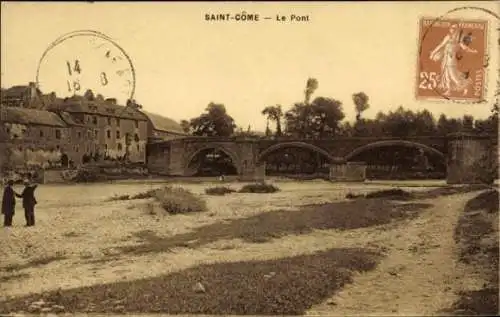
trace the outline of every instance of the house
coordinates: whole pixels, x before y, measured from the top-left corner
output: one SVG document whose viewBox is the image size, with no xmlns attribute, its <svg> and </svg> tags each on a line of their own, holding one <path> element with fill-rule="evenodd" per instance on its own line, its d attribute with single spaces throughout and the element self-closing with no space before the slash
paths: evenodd
<svg viewBox="0 0 500 317">
<path fill-rule="evenodd" d="M 28 86 L 16 86 L 6 89 L 2 89 L 0 115 L 0 166 L 14 168 L 22 166 L 37 166 L 45 168 L 57 165 L 81 165 L 93 160 L 119 160 L 126 159 L 132 162 L 146 162 L 146 145 L 152 140 L 168 140 L 186 135 L 179 124 L 171 119 L 140 110 L 135 107 L 118 105 L 116 99 L 111 98 L 105 99 L 100 95 L 95 96 L 91 91 L 87 91 L 84 96 L 74 96 L 66 98 L 59 98 L 53 93 L 45 95 L 31 82 Z"/>
<path fill-rule="evenodd" d="M 147 111 L 142 110 L 140 111 L 147 116 L 149 124 L 148 125 L 148 135 L 151 142 L 158 141 L 164 141 L 184 137 L 187 135 L 183 130 L 179 123 L 178 123 L 172 119 L 155 114 Z"/>
<path fill-rule="evenodd" d="M 13 168 L 36 166 L 45 168 L 59 164 L 64 156 L 68 161 L 69 145 L 69 129 L 67 125 L 57 114 L 43 110 L 15 107 L 1 105 L 2 120 L 0 130 L 2 130 L 2 139 L 0 142 L 4 151 L 1 161 Z"/>
</svg>

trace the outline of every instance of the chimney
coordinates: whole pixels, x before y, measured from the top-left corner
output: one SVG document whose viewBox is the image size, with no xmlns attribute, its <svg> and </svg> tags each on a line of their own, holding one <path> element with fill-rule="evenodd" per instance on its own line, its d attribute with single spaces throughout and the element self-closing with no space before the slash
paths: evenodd
<svg viewBox="0 0 500 317">
<path fill-rule="evenodd" d="M 37 94 L 37 87 L 35 83 L 33 82 L 29 82 L 30 94 L 30 100 L 32 100 L 36 98 Z"/>
<path fill-rule="evenodd" d="M 116 98 L 107 98 L 105 101 L 108 103 L 115 105 L 117 104 L 117 102 Z"/>
</svg>

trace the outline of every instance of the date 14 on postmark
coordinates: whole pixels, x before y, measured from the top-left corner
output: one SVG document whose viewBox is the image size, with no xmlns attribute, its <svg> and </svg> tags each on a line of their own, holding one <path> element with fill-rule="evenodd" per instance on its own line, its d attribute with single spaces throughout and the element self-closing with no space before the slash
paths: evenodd
<svg viewBox="0 0 500 317">
<path fill-rule="evenodd" d="M 416 99 L 436 99 L 471 102 L 479 102 L 484 100 L 486 76 L 485 69 L 487 54 L 487 31 L 488 25 L 487 21 L 452 19 L 421 18 L 419 25 L 419 46 L 416 85 Z"/>
</svg>

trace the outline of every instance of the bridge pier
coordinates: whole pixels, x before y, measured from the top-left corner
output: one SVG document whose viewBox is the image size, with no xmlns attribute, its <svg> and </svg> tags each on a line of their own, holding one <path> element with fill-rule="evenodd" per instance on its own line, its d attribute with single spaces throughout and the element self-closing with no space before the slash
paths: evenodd
<svg viewBox="0 0 500 317">
<path fill-rule="evenodd" d="M 497 148 L 494 146 L 492 138 L 488 136 L 483 136 L 465 133 L 456 133 L 448 136 L 448 145 L 447 176 L 447 184 L 472 184 L 485 183 L 492 184 L 495 178 L 491 170 L 499 157 L 492 151 Z"/>
</svg>

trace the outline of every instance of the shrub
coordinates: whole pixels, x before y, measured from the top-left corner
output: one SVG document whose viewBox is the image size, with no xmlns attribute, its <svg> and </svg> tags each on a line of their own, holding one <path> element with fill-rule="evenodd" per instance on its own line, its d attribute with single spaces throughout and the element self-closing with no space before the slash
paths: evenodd
<svg viewBox="0 0 500 317">
<path fill-rule="evenodd" d="M 152 198 L 156 197 L 156 193 L 161 189 L 153 189 L 148 191 L 139 193 L 135 195 L 123 195 L 115 196 L 109 199 L 109 201 L 115 201 L 128 200 L 145 199 Z"/>
<path fill-rule="evenodd" d="M 478 180 L 482 183 L 490 185 L 493 184 L 496 179 L 498 179 L 498 160 L 493 159 L 489 159 L 488 155 L 483 155 L 480 159 L 473 164 L 472 170 L 479 170 Z"/>
<path fill-rule="evenodd" d="M 261 183 L 257 183 L 253 184 L 248 184 L 243 186 L 239 191 L 241 193 L 274 193 L 279 191 L 279 188 L 271 184 Z"/>
<path fill-rule="evenodd" d="M 76 174 L 72 180 L 73 181 L 79 183 L 95 182 L 104 180 L 104 176 L 100 175 L 99 171 L 92 169 L 79 169 Z"/>
<path fill-rule="evenodd" d="M 139 193 L 130 197 L 130 199 L 143 199 L 152 198 L 156 197 L 157 192 L 162 189 L 153 189 L 145 192 Z"/>
<path fill-rule="evenodd" d="M 408 192 L 401 189 L 389 189 L 387 190 L 382 190 L 366 194 L 366 198 L 381 198 L 400 199 L 407 199 L 411 197 L 411 193 Z"/>
<path fill-rule="evenodd" d="M 349 199 L 354 199 L 364 197 L 364 195 L 362 194 L 354 194 L 350 192 L 346 194 L 346 198 Z"/>
<path fill-rule="evenodd" d="M 223 196 L 223 195 L 236 192 L 236 191 L 228 187 L 222 186 L 215 186 L 217 187 L 213 187 L 205 189 L 205 193 L 208 195 L 216 195 Z"/>
<path fill-rule="evenodd" d="M 155 199 L 160 203 L 161 207 L 170 213 L 175 214 L 180 213 L 199 212 L 207 210 L 206 202 L 188 190 L 179 187 L 177 188 L 170 187 L 168 186 L 156 191 Z"/>
</svg>

